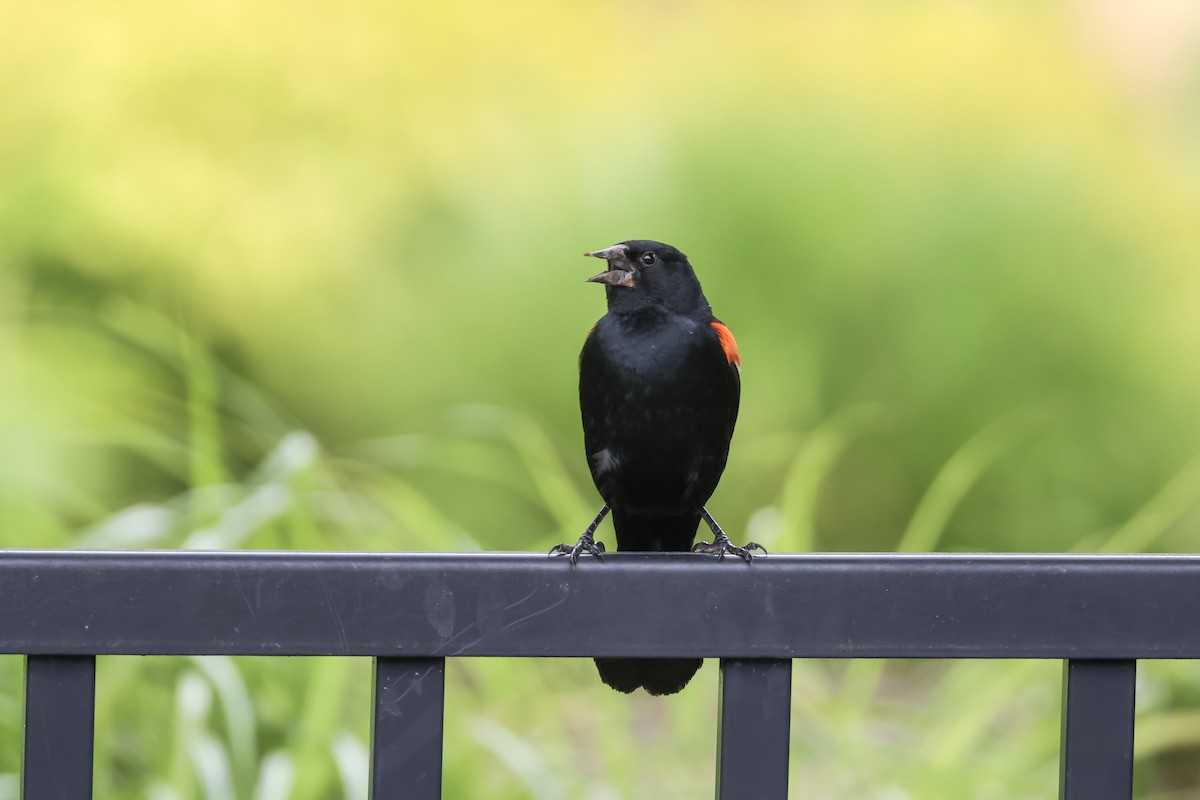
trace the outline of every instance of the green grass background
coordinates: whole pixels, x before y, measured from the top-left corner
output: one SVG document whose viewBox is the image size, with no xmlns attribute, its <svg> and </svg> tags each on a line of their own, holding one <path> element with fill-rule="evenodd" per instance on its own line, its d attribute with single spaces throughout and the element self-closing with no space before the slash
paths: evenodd
<svg viewBox="0 0 1200 800">
<path fill-rule="evenodd" d="M 60 2 L 4 6 L 0 28 L 0 546 L 402 550 L 541 550 L 576 536 L 598 506 L 581 453 L 575 389 L 577 348 L 604 304 L 579 253 L 629 238 L 662 238 L 689 253 L 719 314 L 737 333 L 743 357 L 743 409 L 728 471 L 710 507 L 728 529 L 778 550 L 1188 551 L 1200 542 L 1200 17 L 1184 2 L 1125 11 L 1107 2 L 605 3 L 402 3 Z M 364 798 L 371 665 L 365 660 L 104 658 L 98 666 L 97 796 L 109 798 Z M 797 662 L 794 681 L 793 784 L 797 798 L 1050 798 L 1056 791 L 1060 666 L 1052 662 Z M 621 697 L 601 687 L 586 660 L 455 660 L 448 666 L 445 779 L 448 797 L 545 798 L 697 797 L 711 795 L 715 753 L 716 665 L 677 698 Z M 1138 797 L 1171 800 L 1200 794 L 1200 664 L 1144 663 L 1139 674 Z M 0 798 L 16 797 L 22 699 L 20 657 L 0 657 Z"/>
</svg>

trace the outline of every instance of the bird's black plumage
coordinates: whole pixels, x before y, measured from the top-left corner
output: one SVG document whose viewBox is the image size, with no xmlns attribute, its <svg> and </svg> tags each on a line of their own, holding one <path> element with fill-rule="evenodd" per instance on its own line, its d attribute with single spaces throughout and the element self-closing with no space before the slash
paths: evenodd
<svg viewBox="0 0 1200 800">
<path fill-rule="evenodd" d="M 575 546 L 560 545 L 553 551 L 577 558 L 583 551 L 599 555 L 604 545 L 593 540 L 594 527 L 611 507 L 618 551 L 689 551 L 702 517 L 714 528 L 714 542 L 696 547 L 720 555 L 730 552 L 749 560 L 749 549 L 734 547 L 704 509 L 724 470 L 738 412 L 740 392 L 740 358 L 731 332 L 715 317 L 687 256 L 669 245 L 647 240 L 631 240 L 591 254 L 608 260 L 608 270 L 589 280 L 606 284 L 608 310 L 587 336 L 580 357 L 580 399 L 586 455 L 594 482 L 607 505 Z M 682 689 L 701 665 L 701 659 L 648 659 L 596 658 L 603 682 L 624 693 L 643 687 L 652 694 L 670 694 Z"/>
</svg>

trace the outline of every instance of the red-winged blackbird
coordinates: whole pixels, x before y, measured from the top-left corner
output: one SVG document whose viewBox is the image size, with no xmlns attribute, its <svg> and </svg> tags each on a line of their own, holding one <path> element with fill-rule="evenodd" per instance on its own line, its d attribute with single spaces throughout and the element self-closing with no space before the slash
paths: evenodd
<svg viewBox="0 0 1200 800">
<path fill-rule="evenodd" d="M 741 362 L 732 332 L 715 317 L 688 258 L 674 247 L 654 241 L 631 240 L 586 255 L 606 259 L 609 269 L 588 280 L 606 285 L 608 311 L 589 332 L 580 356 L 580 400 L 586 453 L 591 473 L 605 504 L 576 544 L 555 546 L 551 553 L 568 555 L 573 564 L 584 551 L 600 557 L 605 547 L 593 539 L 596 528 L 611 508 L 618 551 L 696 551 L 718 555 L 733 554 L 750 561 L 750 550 L 763 548 L 752 542 L 743 548 L 734 545 L 703 506 L 715 489 L 725 466 L 739 406 Z M 679 692 L 701 666 L 702 659 L 597 658 L 596 663 L 603 681 L 616 690 L 630 693 L 640 686 L 655 695 Z M 713 529 L 713 542 L 692 545 L 701 518 Z"/>
</svg>

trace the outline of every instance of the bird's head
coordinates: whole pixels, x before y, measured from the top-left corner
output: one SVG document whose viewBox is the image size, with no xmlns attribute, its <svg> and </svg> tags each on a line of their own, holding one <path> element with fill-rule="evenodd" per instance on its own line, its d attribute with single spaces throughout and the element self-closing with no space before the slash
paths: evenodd
<svg viewBox="0 0 1200 800">
<path fill-rule="evenodd" d="M 587 280 L 606 285 L 610 311 L 632 310 L 653 305 L 659 305 L 674 313 L 685 314 L 708 308 L 698 279 L 685 254 L 670 245 L 648 240 L 631 240 L 583 255 L 605 259 L 609 268 Z"/>
</svg>

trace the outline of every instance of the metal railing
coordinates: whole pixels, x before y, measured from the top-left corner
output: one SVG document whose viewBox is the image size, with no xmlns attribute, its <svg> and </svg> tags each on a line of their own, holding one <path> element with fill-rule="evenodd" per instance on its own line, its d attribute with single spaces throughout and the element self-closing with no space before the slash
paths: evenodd
<svg viewBox="0 0 1200 800">
<path fill-rule="evenodd" d="M 686 656 L 722 659 L 717 795 L 722 798 L 786 798 L 792 658 L 1028 658 L 1065 660 L 1060 797 L 1066 800 L 1123 800 L 1131 797 L 1136 659 L 1200 658 L 1200 556 L 942 555 L 772 555 L 749 564 L 689 554 L 616 554 L 571 564 L 533 554 L 426 554 L 0 551 L 0 652 L 27 654 L 24 798 L 91 797 L 96 656 L 112 655 L 238 655 L 371 656 L 376 662 L 370 781 L 373 797 L 440 798 L 445 658 L 454 657 Z"/>
</svg>

